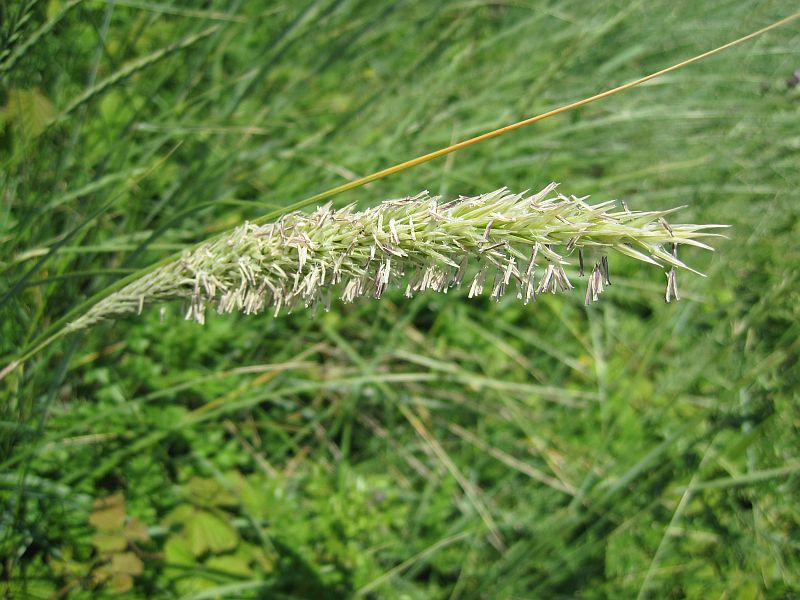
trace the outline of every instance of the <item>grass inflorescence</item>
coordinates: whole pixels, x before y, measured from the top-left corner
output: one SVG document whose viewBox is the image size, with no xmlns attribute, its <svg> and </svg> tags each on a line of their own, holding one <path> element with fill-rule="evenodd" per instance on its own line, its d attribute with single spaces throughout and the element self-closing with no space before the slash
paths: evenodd
<svg viewBox="0 0 800 600">
<path fill-rule="evenodd" d="M 607 252 L 615 252 L 659 266 L 670 265 L 666 299 L 677 298 L 675 267 L 688 268 L 676 255 L 679 244 L 712 249 L 699 239 L 717 234 L 707 231 L 720 225 L 668 224 L 664 217 L 673 211 L 632 211 L 611 201 L 590 205 L 582 198 L 558 194 L 554 182 L 536 194 L 510 192 L 505 187 L 486 194 L 446 201 L 425 191 L 412 197 L 386 201 L 360 212 L 351 205 L 336 211 L 326 204 L 308 215 L 297 211 L 265 225 L 247 223 L 186 253 L 182 258 L 156 269 L 99 302 L 67 327 L 71 330 L 81 329 L 101 320 L 142 310 L 145 304 L 178 298 L 188 299 L 186 318 L 203 323 L 208 305 L 223 313 L 240 311 L 250 315 L 270 309 L 276 314 L 322 303 L 329 310 L 333 296 L 347 303 L 366 296 L 380 298 L 386 290 L 403 282 L 406 297 L 429 290 L 442 293 L 460 285 L 475 262 L 468 297 L 479 296 L 487 287 L 492 298 L 499 300 L 514 282 L 517 297 L 526 304 L 540 294 L 574 289 L 566 270 L 569 256 L 576 255 L 582 277 L 585 260 L 595 260 L 587 279 L 586 304 L 593 302 L 610 282 Z"/>
</svg>

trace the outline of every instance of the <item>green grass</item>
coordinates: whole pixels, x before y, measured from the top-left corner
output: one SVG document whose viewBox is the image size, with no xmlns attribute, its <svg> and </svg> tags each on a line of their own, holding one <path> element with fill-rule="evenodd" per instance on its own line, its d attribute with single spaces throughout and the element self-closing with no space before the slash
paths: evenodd
<svg viewBox="0 0 800 600">
<path fill-rule="evenodd" d="M 663 304 L 664 277 L 650 267 L 612 259 L 612 286 L 598 305 L 585 308 L 580 294 L 542 298 L 534 305 L 429 293 L 410 300 L 397 293 L 312 315 L 211 317 L 204 327 L 182 320 L 181 306 L 169 306 L 163 324 L 156 309 L 61 340 L 0 381 L 0 540 L 4 593 L 9 597 L 112 597 L 116 588 L 131 597 L 619 598 L 788 598 L 800 593 L 799 306 L 800 89 L 786 82 L 799 65 L 797 23 L 633 90 L 337 196 L 334 203 L 364 205 L 425 190 L 452 196 L 508 187 L 535 190 L 558 180 L 566 193 L 624 200 L 635 210 L 687 205 L 680 220 L 733 224 L 716 253 L 688 252 L 684 258 L 709 276 L 681 275 L 681 303 Z M 786 1 L 448 2 L 338 0 L 291 2 L 51 2 L 7 2 L 0 12 L 0 367 L 73 307 L 119 278 L 217 232 L 373 171 L 619 84 L 748 33 L 789 14 Z M 102 509 L 96 500 L 114 495 L 125 502 Z"/>
</svg>

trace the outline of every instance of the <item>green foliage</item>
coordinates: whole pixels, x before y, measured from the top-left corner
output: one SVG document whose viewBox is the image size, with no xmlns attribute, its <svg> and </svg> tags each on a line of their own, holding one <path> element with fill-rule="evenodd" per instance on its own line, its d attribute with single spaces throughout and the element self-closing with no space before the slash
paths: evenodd
<svg viewBox="0 0 800 600">
<path fill-rule="evenodd" d="M 585 308 L 580 297 L 547 297 L 529 305 L 466 298 L 466 291 L 406 298 L 394 291 L 381 300 L 280 317 L 211 316 L 203 327 L 184 321 L 180 304 L 100 325 L 60 341 L 0 380 L 0 588 L 7 597 L 272 597 L 479 598 L 542 597 L 789 598 L 800 593 L 798 411 L 800 336 L 800 225 L 797 108 L 800 90 L 785 83 L 797 67 L 796 27 L 790 26 L 636 89 L 336 197 L 335 207 L 416 193 L 473 195 L 504 185 L 519 191 L 561 181 L 565 193 L 626 201 L 632 210 L 660 210 L 685 203 L 682 220 L 733 224 L 715 255 L 690 251 L 682 258 L 709 276 L 681 280 L 681 303 L 663 305 L 663 278 L 648 267 L 612 258 L 612 282 L 601 304 Z M 601 2 L 525 0 L 511 3 L 330 0 L 295 2 L 62 2 L 0 2 L 0 369 L 67 311 L 111 282 L 199 240 L 336 184 L 661 68 L 787 16 L 786 2 Z"/>
</svg>

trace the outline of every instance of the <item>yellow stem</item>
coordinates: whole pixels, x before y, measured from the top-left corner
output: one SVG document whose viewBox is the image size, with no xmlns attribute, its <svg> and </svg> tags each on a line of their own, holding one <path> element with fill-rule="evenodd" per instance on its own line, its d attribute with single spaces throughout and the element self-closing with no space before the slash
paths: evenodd
<svg viewBox="0 0 800 600">
<path fill-rule="evenodd" d="M 437 158 L 548 118 L 611 96 L 721 52 L 788 23 L 800 17 L 800 11 L 756 31 L 696 56 L 624 84 L 589 97 L 551 110 L 440 149 L 378 171 L 371 174 L 335 187 L 320 193 L 257 219 L 256 223 L 262 223 L 272 219 L 289 210 L 293 210 L 317 203 L 338 194 Z"/>
</svg>

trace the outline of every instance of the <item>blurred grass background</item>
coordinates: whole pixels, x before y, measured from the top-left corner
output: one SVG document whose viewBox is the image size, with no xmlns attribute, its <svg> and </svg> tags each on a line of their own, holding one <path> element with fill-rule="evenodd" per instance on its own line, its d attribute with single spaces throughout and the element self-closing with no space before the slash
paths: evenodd
<svg viewBox="0 0 800 600">
<path fill-rule="evenodd" d="M 599 304 L 585 308 L 581 294 L 541 298 L 535 305 L 466 299 L 464 292 L 337 305 L 330 313 L 211 318 L 204 328 L 182 320 L 180 306 L 96 327 L 46 350 L 0 382 L 0 554 L 5 597 L 371 598 L 791 598 L 800 593 L 799 431 L 800 263 L 800 91 L 791 78 L 800 65 L 800 31 L 795 23 L 716 57 L 617 96 L 336 197 L 335 203 L 364 205 L 426 189 L 450 196 L 561 183 L 564 193 L 625 200 L 635 210 L 686 205 L 678 220 L 733 224 L 715 255 L 697 252 L 683 257 L 709 277 L 681 276 L 682 302 L 663 305 L 664 276 L 655 269 L 612 258 L 612 287 Z M 13 0 L 0 4 L 0 366 L 78 302 L 123 275 L 232 225 L 386 166 L 635 78 L 769 24 L 793 10 L 785 0 L 698 2 L 683 0 L 376 2 L 369 0 L 151 2 L 138 0 Z"/>
</svg>

